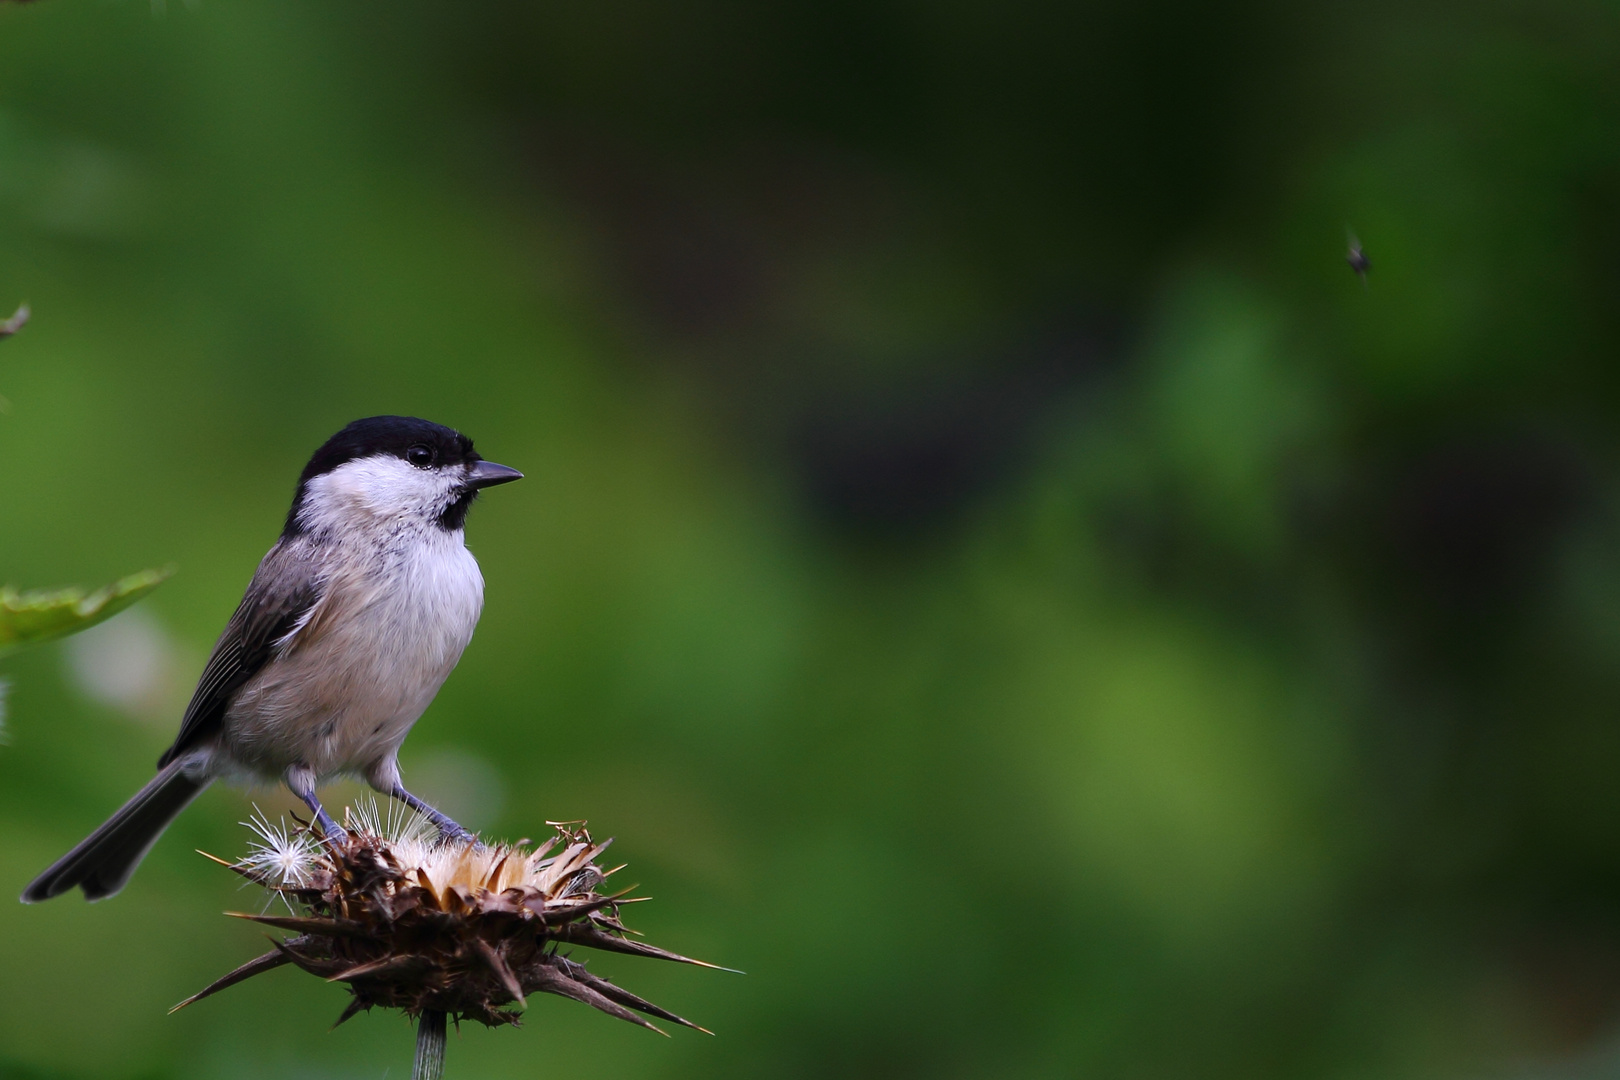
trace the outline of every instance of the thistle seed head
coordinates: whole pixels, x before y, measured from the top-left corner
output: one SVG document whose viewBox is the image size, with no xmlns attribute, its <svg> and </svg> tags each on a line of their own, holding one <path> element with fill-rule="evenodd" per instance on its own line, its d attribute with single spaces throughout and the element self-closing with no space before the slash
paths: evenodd
<svg viewBox="0 0 1620 1080">
<path fill-rule="evenodd" d="M 617 868 L 604 869 L 596 862 L 611 841 L 595 842 L 582 823 L 550 823 L 556 834 L 538 846 L 444 841 L 420 815 L 391 812 L 385 817 L 375 804 L 345 814 L 349 832 L 342 838 L 317 838 L 306 825 L 273 824 L 260 813 L 245 825 L 257 836 L 244 859 L 226 866 L 285 900 L 293 915 L 228 913 L 293 933 L 264 954 L 179 1004 L 178 1009 L 260 973 L 288 964 L 348 988 L 352 998 L 338 1023 L 372 1007 L 399 1008 L 412 1018 L 434 1011 L 492 1026 L 517 1023 L 530 993 L 544 992 L 572 998 L 619 1018 L 662 1032 L 646 1016 L 704 1030 L 586 970 L 586 965 L 558 952 L 560 946 L 578 946 L 714 967 L 631 939 L 619 916 L 625 894 L 598 891 Z"/>
</svg>

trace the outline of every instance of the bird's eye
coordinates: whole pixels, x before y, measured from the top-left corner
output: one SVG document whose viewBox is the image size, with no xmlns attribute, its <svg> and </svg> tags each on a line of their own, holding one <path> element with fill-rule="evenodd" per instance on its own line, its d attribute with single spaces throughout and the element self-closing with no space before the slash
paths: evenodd
<svg viewBox="0 0 1620 1080">
<path fill-rule="evenodd" d="M 425 445 L 419 444 L 410 447 L 406 452 L 405 456 L 407 461 L 417 468 L 426 469 L 433 463 L 434 454 L 431 448 Z"/>
</svg>

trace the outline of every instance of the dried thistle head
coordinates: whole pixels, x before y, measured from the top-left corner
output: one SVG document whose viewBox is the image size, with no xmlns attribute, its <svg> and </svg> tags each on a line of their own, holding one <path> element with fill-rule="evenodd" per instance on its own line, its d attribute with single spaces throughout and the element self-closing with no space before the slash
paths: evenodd
<svg viewBox="0 0 1620 1080">
<path fill-rule="evenodd" d="M 301 824 L 290 829 L 259 817 L 247 824 L 257 836 L 244 860 L 223 864 L 286 901 L 292 915 L 229 913 L 295 934 L 176 1006 L 176 1010 L 253 976 L 287 964 L 348 987 L 353 997 L 338 1023 L 375 1006 L 400 1009 L 413 1018 L 435 1012 L 492 1026 L 517 1023 L 529 993 L 544 992 L 573 998 L 617 1017 L 661 1032 L 646 1016 L 705 1030 L 587 971 L 585 965 L 559 953 L 559 946 L 572 945 L 714 967 L 631 939 L 618 914 L 625 894 L 598 891 L 616 868 L 603 870 L 596 861 L 611 841 L 594 842 L 582 823 L 549 823 L 557 833 L 539 847 L 440 840 L 430 823 L 414 815 L 393 814 L 386 822 L 374 806 L 348 815 L 349 835 L 336 839 L 318 838 Z"/>
</svg>

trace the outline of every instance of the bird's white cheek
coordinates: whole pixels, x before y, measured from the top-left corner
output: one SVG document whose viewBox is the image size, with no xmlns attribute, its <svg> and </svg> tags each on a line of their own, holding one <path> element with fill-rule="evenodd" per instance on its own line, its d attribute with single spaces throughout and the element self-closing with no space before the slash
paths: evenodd
<svg viewBox="0 0 1620 1080">
<path fill-rule="evenodd" d="M 358 517 L 389 518 L 404 514 L 435 515 L 454 498 L 455 478 L 442 471 L 417 469 L 401 459 L 386 454 L 348 462 L 310 482 L 301 516 L 309 527 L 340 526 Z"/>
</svg>

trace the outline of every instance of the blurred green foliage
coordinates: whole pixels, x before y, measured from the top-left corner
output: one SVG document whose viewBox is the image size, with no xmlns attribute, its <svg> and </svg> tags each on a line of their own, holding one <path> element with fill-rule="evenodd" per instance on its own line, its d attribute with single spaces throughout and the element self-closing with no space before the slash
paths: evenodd
<svg viewBox="0 0 1620 1080">
<path fill-rule="evenodd" d="M 8 657 L 13 719 L 0 763 L 0 893 L 20 888 L 149 777 L 211 643 L 275 532 L 308 452 L 350 418 L 399 411 L 454 424 L 529 479 L 486 496 L 468 525 L 489 586 L 479 636 L 405 748 L 406 777 L 487 832 L 533 836 L 545 820 L 587 818 L 654 897 L 631 920 L 664 946 L 749 971 L 746 977 L 592 960 L 593 966 L 720 1034 L 658 1041 L 559 1000 L 534 1001 L 524 1029 L 453 1037 L 451 1075 L 819 1076 L 1400 1077 L 1607 1069 L 1620 1006 L 1620 367 L 1620 21 L 1607 3 L 899 3 L 362 4 L 52 0 L 0 7 L 0 297 L 29 297 L 37 320 L 4 345 L 0 563 L 14 581 L 110 580 L 131 564 L 181 567 L 148 603 L 62 645 Z M 249 798 L 277 810 L 284 796 L 214 789 L 178 822 L 120 897 L 94 908 L 70 899 L 0 915 L 0 1075 L 47 1077 L 403 1076 L 412 1040 L 398 1018 L 365 1016 L 328 1035 L 343 997 L 272 975 L 168 1019 L 164 1009 L 263 947 L 218 911 L 255 902 L 192 851 L 240 852 Z M 1344 262 L 1349 227 L 1373 261 L 1366 289 Z"/>
</svg>

